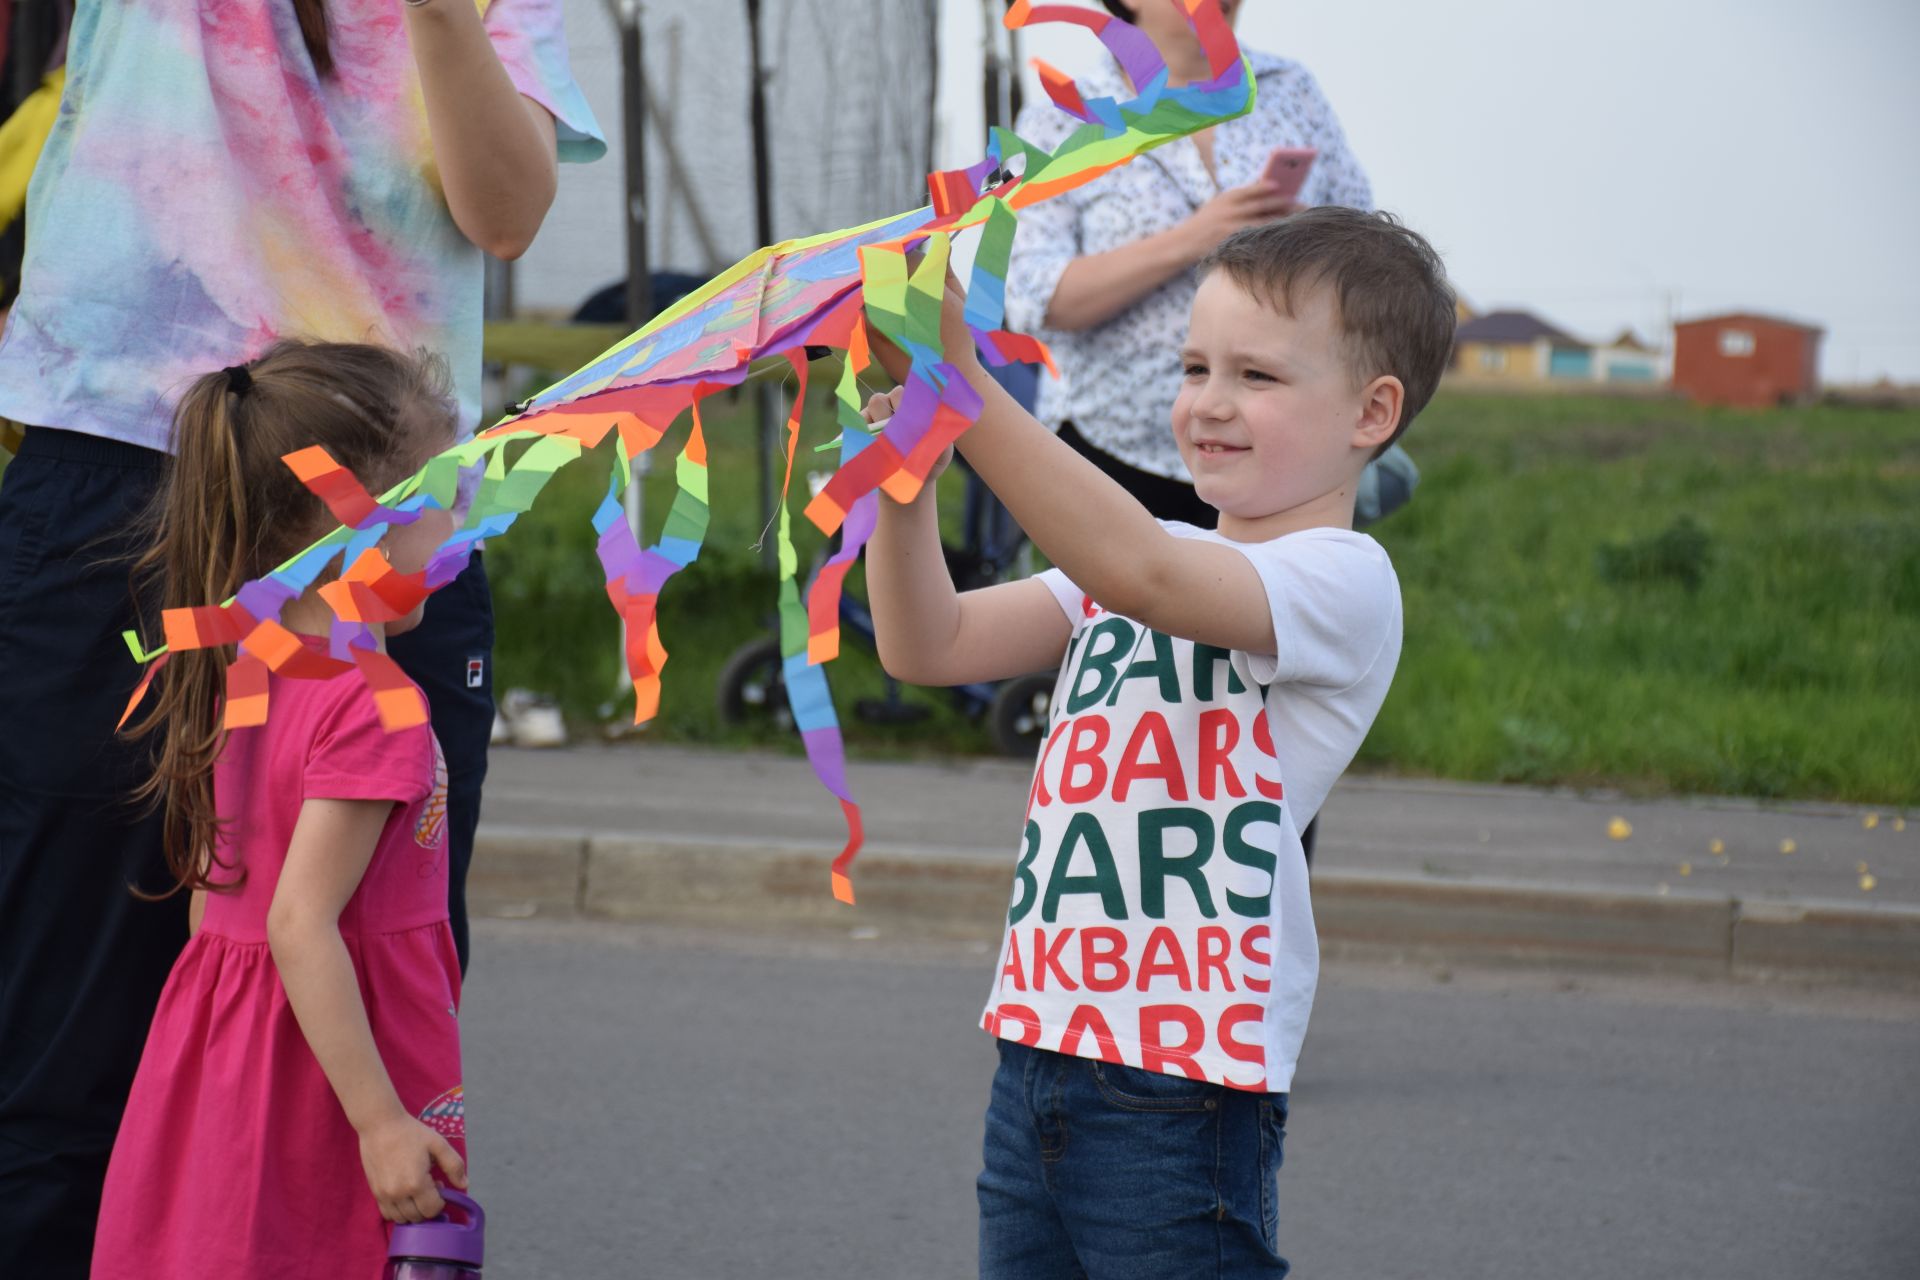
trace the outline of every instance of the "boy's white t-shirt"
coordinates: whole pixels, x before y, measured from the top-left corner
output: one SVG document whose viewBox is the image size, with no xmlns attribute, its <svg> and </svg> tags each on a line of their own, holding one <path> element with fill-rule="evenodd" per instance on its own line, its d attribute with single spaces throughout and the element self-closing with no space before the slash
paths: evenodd
<svg viewBox="0 0 1920 1280">
<path fill-rule="evenodd" d="M 1228 652 L 1150 631 L 1093 603 L 1057 569 L 1040 575 L 1074 624 L 1030 793 L 1000 963 L 981 1025 L 996 1036 L 1056 1051 L 1263 1092 L 1289 1089 L 1317 984 L 1318 952 L 1300 834 L 1358 749 L 1386 695 L 1400 653 L 1402 617 L 1398 581 L 1385 551 L 1369 536 L 1338 528 L 1310 529 L 1252 545 L 1187 525 L 1163 521 L 1169 533 L 1233 546 L 1257 569 L 1273 616 L 1276 654 Z"/>
</svg>

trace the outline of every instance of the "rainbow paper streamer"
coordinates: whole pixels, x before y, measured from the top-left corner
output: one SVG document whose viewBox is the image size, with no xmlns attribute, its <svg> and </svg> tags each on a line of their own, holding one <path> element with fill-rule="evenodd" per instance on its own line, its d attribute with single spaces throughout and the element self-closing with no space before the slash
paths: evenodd
<svg viewBox="0 0 1920 1280">
<path fill-rule="evenodd" d="M 446 452 L 377 500 L 320 448 L 301 450 L 285 459 L 342 526 L 221 605 L 166 611 L 164 647 L 149 651 L 129 632 L 134 658 L 150 666 L 127 711 L 130 715 L 169 652 L 215 645 L 239 646 L 229 674 L 228 727 L 262 723 L 270 712 L 267 674 L 314 679 L 358 669 L 390 730 L 424 722 L 427 712 L 416 691 L 374 645 L 369 627 L 402 615 L 461 571 L 479 540 L 505 535 L 559 469 L 614 436 L 616 467 L 593 521 L 610 604 L 627 625 L 626 665 L 634 683 L 636 723 L 656 714 L 667 655 L 658 628 L 658 605 L 667 582 L 698 556 L 709 525 L 710 479 L 699 406 L 707 394 L 742 383 L 753 360 L 783 355 L 801 381 L 787 430 L 787 466 L 778 515 L 780 649 L 789 699 L 812 767 L 843 807 L 848 838 L 832 869 L 833 893 L 851 904 L 850 865 L 863 840 L 859 809 L 846 782 L 843 742 L 822 666 L 839 652 L 838 604 L 845 576 L 874 530 L 880 492 L 904 502 L 919 492 L 940 454 L 976 420 L 982 402 L 940 351 L 940 313 L 954 235 L 977 229 L 979 237 L 964 319 L 986 362 L 1052 361 L 1041 342 L 1002 330 L 1006 271 L 1019 209 L 1083 184 L 1155 147 L 1245 113 L 1254 103 L 1254 81 L 1214 0 L 1178 0 L 1209 58 L 1209 80 L 1174 88 L 1153 43 L 1132 26 L 1096 10 L 1015 0 L 1005 24 L 1069 23 L 1092 31 L 1140 89 L 1133 99 L 1088 98 L 1068 76 L 1042 64 L 1041 79 L 1053 101 L 1083 123 L 1052 153 L 1005 129 L 992 129 L 984 157 L 971 167 L 929 174 L 930 205 L 863 226 L 761 248 L 493 427 Z M 805 349 L 822 347 L 847 353 L 835 400 L 840 434 L 838 470 L 805 508 L 806 518 L 843 545 L 801 596 L 788 500 L 806 382 Z M 678 490 L 658 541 L 643 550 L 624 519 L 620 494 L 635 481 L 632 464 L 689 411 L 695 422 L 675 468 Z M 381 534 L 428 507 L 465 510 L 465 520 L 418 575 L 399 575 L 376 549 Z M 873 332 L 897 344 L 912 360 L 899 411 L 876 433 L 862 421 L 857 375 L 868 363 Z M 280 625 L 281 610 L 337 562 L 347 570 L 319 590 L 338 616 L 323 655 Z"/>
</svg>

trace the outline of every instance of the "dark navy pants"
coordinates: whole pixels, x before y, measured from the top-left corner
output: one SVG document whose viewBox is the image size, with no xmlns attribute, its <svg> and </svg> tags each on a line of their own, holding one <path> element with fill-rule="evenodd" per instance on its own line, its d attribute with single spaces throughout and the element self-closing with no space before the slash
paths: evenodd
<svg viewBox="0 0 1920 1280">
<path fill-rule="evenodd" d="M 1246 1092 L 1200 1081 L 1055 1053 L 1002 1040 L 987 1113 L 979 1180 L 979 1276 L 987 1280 L 1282 1280 L 1291 1268 L 1278 1251 L 1277 1175 L 1282 1162 L 1288 1095 Z"/>
<path fill-rule="evenodd" d="M 114 726 L 140 674 L 120 636 L 137 615 L 128 572 L 135 522 L 160 479 L 162 456 L 153 451 L 64 431 L 33 427 L 0 481 L 0 1276 L 85 1277 L 106 1163 L 161 986 L 186 937 L 187 897 L 142 902 L 128 887 L 167 888 L 157 819 L 138 813 L 123 799 L 139 778 L 140 752 L 115 738 Z M 436 594 L 418 631 L 392 647 L 395 657 L 425 689 L 449 765 L 449 824 L 455 928 L 465 962 L 464 878 L 471 854 L 491 720 L 491 613 L 484 571 L 477 561 L 461 579 Z"/>
<path fill-rule="evenodd" d="M 488 748 L 494 716 L 492 657 L 494 626 L 490 590 L 481 555 L 476 553 L 464 573 L 431 596 L 419 627 L 389 640 L 389 653 L 427 695 L 432 725 L 441 743 L 448 770 L 449 909 L 461 970 L 464 975 L 470 954 L 465 889 L 480 812 L 482 790 L 488 766 Z"/>
</svg>

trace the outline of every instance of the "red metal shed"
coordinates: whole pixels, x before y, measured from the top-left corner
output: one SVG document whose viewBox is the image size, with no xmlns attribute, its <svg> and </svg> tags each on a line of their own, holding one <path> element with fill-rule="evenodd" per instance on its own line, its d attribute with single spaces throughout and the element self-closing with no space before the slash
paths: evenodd
<svg viewBox="0 0 1920 1280">
<path fill-rule="evenodd" d="M 1701 403 L 1757 407 L 1809 401 L 1818 391 L 1818 348 L 1823 329 L 1794 321 L 1752 313 L 1730 313 L 1676 323 L 1672 386 L 1678 391 Z"/>
</svg>

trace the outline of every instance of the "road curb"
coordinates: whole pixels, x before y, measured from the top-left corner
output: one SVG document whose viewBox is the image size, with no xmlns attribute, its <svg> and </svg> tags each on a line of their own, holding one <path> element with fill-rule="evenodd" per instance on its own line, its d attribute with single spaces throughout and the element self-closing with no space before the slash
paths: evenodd
<svg viewBox="0 0 1920 1280">
<path fill-rule="evenodd" d="M 1417 879 L 1359 872 L 1318 872 L 1313 878 L 1314 915 L 1323 944 L 1386 947 L 1433 956 L 1470 955 L 1491 958 L 1550 957 L 1561 961 L 1616 965 L 1630 960 L 1637 967 L 1698 974 L 1730 972 L 1736 904 L 1728 897 L 1623 892 L 1616 888 L 1542 885 L 1518 881 Z"/>
<path fill-rule="evenodd" d="M 1877 984 L 1920 985 L 1920 909 L 1882 904 L 1752 901 L 1701 893 L 1624 891 L 1616 887 L 1408 877 L 1353 871 L 1321 871 L 1313 877 L 1314 912 L 1323 947 L 1334 955 L 1350 948 L 1441 960 L 1463 958 L 1563 963 L 1723 977 L 1822 977 Z M 827 925 L 996 941 L 1009 895 L 1009 863 L 1002 851 L 874 846 L 861 853 L 855 877 L 859 906 L 851 911 L 831 898 L 827 879 L 835 850 L 808 843 L 486 826 L 480 830 L 468 884 L 469 908 L 477 915 Z"/>
<path fill-rule="evenodd" d="M 1809 973 L 1844 975 L 1880 975 L 1895 981 L 1920 982 L 1920 910 L 1894 906 L 1828 902 L 1747 902 L 1739 904 L 1730 963 L 1735 973 L 1754 976 Z"/>
</svg>

